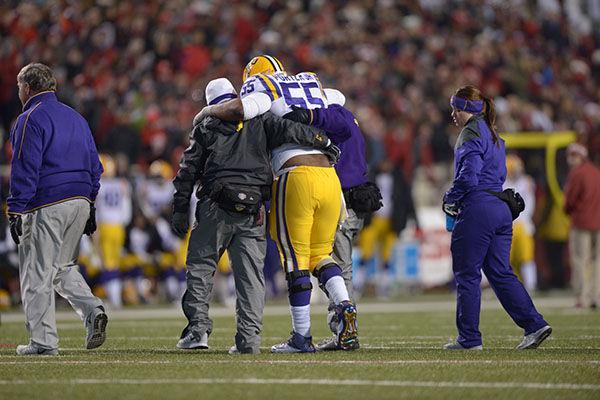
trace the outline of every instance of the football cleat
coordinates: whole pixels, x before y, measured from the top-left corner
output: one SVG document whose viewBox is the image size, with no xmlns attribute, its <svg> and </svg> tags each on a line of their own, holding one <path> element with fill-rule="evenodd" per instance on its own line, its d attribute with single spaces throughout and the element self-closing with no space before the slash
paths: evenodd
<svg viewBox="0 0 600 400">
<path fill-rule="evenodd" d="M 520 350 L 527 349 L 536 349 L 544 340 L 550 336 L 552 332 L 552 328 L 548 325 L 547 325 L 534 332 L 525 336 L 520 344 L 515 348 Z"/>
<path fill-rule="evenodd" d="M 106 327 L 108 322 L 108 318 L 103 307 L 99 306 L 92 311 L 86 320 L 86 349 L 93 349 L 102 345 L 106 339 Z"/>
<path fill-rule="evenodd" d="M 337 336 L 338 335 L 334 335 L 326 338 L 322 340 L 315 346 L 318 352 L 319 351 L 334 351 L 341 350 L 341 348 L 338 343 Z"/>
<path fill-rule="evenodd" d="M 18 345 L 16 349 L 16 354 L 23 356 L 54 356 L 58 355 L 58 349 L 50 349 L 39 347 L 32 343 L 27 344 L 29 345 Z"/>
<path fill-rule="evenodd" d="M 332 302 L 328 307 L 327 322 L 329 328 L 333 334 L 334 335 L 338 334 L 337 333 L 338 325 L 339 324 L 337 308 Z"/>
<path fill-rule="evenodd" d="M 471 347 L 465 347 L 455 340 L 452 341 L 444 345 L 443 348 L 445 350 L 483 350 L 483 346 L 479 345 Z"/>
<path fill-rule="evenodd" d="M 353 303 L 349 301 L 344 301 L 338 305 L 338 321 L 339 319 L 337 338 L 339 345 L 342 350 L 354 350 L 359 348 L 357 320 L 357 310 Z"/>
<path fill-rule="evenodd" d="M 250 77 L 259 74 L 263 74 L 268 75 L 272 74 L 276 72 L 285 72 L 284 68 L 280 61 L 276 58 L 268 55 L 260 55 L 255 57 L 248 63 L 244 69 L 243 74 L 243 83 Z"/>
<path fill-rule="evenodd" d="M 176 347 L 180 349 L 208 349 L 208 334 L 204 333 L 199 339 L 191 332 L 185 336 L 178 341 Z"/>
<path fill-rule="evenodd" d="M 314 353 L 316 350 L 312 342 L 312 337 L 305 337 L 295 332 L 292 332 L 292 336 L 286 341 L 271 347 L 271 353 Z"/>
</svg>

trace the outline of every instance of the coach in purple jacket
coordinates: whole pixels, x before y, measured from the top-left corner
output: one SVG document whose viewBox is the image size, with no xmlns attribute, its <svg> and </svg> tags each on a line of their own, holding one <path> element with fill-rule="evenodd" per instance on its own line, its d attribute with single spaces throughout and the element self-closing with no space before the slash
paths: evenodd
<svg viewBox="0 0 600 400">
<path fill-rule="evenodd" d="M 74 110 L 56 99 L 56 80 L 49 66 L 33 63 L 22 68 L 17 77 L 20 99 L 23 105 L 23 112 L 17 119 L 11 131 L 13 154 L 11 166 L 10 195 L 7 201 L 11 235 L 18 246 L 21 292 L 30 338 L 29 344 L 17 346 L 17 355 L 58 355 L 58 338 L 55 319 L 55 291 L 68 300 L 84 321 L 86 328 L 86 348 L 91 349 L 99 346 L 104 342 L 107 317 L 101 300 L 94 296 L 77 268 L 79 242 L 83 233 L 92 234 L 96 228 L 93 203 L 99 190 L 99 180 L 103 170 L 89 126 L 83 117 Z"/>
</svg>

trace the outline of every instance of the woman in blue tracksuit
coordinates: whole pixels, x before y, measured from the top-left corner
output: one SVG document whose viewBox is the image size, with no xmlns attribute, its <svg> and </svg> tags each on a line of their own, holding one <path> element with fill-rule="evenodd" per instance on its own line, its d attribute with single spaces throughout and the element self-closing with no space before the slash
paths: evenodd
<svg viewBox="0 0 600 400">
<path fill-rule="evenodd" d="M 451 249 L 454 275 L 457 287 L 457 302 L 456 321 L 459 335 L 457 339 L 445 345 L 443 349 L 482 349 L 482 341 L 479 329 L 479 320 L 481 296 L 480 283 L 482 269 L 502 305 L 516 324 L 524 330 L 524 340 L 516 347 L 520 349 L 535 348 L 550 335 L 552 329 L 535 308 L 530 297 L 512 270 L 509 261 L 512 233 L 512 216 L 508 205 L 488 191 L 501 192 L 506 175 L 504 142 L 494 130 L 495 110 L 492 100 L 483 96 L 479 90 L 472 86 L 466 86 L 457 90 L 451 100 L 452 116 L 456 125 L 463 127 L 455 147 L 455 176 L 452 186 L 444 196 L 443 208 L 449 219 L 448 229 L 452 229 Z"/>
</svg>

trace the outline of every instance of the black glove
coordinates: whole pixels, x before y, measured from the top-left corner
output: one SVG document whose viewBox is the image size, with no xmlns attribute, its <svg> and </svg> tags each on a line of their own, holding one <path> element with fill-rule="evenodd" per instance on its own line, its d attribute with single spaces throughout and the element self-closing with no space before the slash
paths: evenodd
<svg viewBox="0 0 600 400">
<path fill-rule="evenodd" d="M 296 122 L 302 123 L 308 125 L 312 122 L 312 113 L 310 110 L 302 108 L 295 106 L 291 106 L 292 110 L 283 116 L 283 118 Z"/>
<path fill-rule="evenodd" d="M 189 218 L 187 213 L 179 212 L 174 212 L 172 216 L 171 225 L 173 231 L 178 237 L 183 238 L 187 234 L 189 227 Z"/>
<path fill-rule="evenodd" d="M 96 231 L 97 227 L 95 213 L 95 207 L 93 203 L 90 203 L 90 213 L 84 229 L 84 234 L 90 236 Z"/>
<path fill-rule="evenodd" d="M 19 236 L 22 235 L 22 220 L 21 215 L 10 215 L 9 218 L 10 232 L 13 240 L 17 245 L 20 243 Z"/>
<path fill-rule="evenodd" d="M 443 205 L 442 203 L 442 208 L 445 214 L 453 218 L 456 218 L 458 214 L 458 207 L 456 204 L 452 203 L 448 203 L 444 200 Z"/>
<path fill-rule="evenodd" d="M 356 212 L 361 214 L 370 213 L 378 210 L 383 206 L 382 197 L 380 190 L 376 184 L 372 182 L 367 182 L 359 186 L 351 189 L 350 190 L 348 198 L 349 202 L 348 206 Z"/>
<path fill-rule="evenodd" d="M 341 151 L 339 147 L 333 143 L 330 139 L 328 139 L 328 143 L 326 147 L 322 150 L 323 152 L 328 158 L 331 164 L 334 165 L 338 163 L 341 155 Z"/>
</svg>

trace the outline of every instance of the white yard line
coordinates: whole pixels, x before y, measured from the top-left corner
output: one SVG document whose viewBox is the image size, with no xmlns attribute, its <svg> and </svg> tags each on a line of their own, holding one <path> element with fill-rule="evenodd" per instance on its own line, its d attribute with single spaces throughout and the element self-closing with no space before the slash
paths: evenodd
<svg viewBox="0 0 600 400">
<path fill-rule="evenodd" d="M 455 388 L 496 389 L 528 389 L 551 390 L 586 390 L 595 391 L 600 390 L 600 385 L 596 384 L 554 383 L 522 382 L 484 382 L 464 381 L 452 382 L 385 380 L 359 380 L 317 379 L 272 379 L 252 378 L 234 379 L 203 378 L 199 379 L 84 379 L 12 380 L 0 380 L 0 385 L 29 385 L 52 384 L 85 385 L 153 385 L 176 384 L 218 384 L 229 385 L 233 384 L 248 385 L 282 385 L 287 386 L 292 385 L 315 386 L 366 386 L 395 387 Z"/>
<path fill-rule="evenodd" d="M 44 364 L 75 365 L 190 365 L 215 364 L 245 364 L 254 365 L 258 364 L 269 365 L 355 365 L 368 366 L 391 365 L 494 365 L 502 364 L 509 365 L 536 365 L 553 364 L 558 365 L 562 364 L 573 365 L 600 365 L 600 360 L 419 360 L 415 359 L 411 360 L 257 360 L 241 359 L 234 357 L 229 360 L 204 360 L 200 359 L 194 360 L 62 360 L 58 358 L 44 357 L 41 359 L 24 358 L 16 361 L 2 361 L 1 365 Z"/>
<path fill-rule="evenodd" d="M 359 303 L 358 309 L 359 313 L 409 313 L 432 312 L 455 312 L 455 301 L 450 299 L 446 301 L 395 302 Z M 171 319 L 185 319 L 180 307 L 172 308 L 108 310 L 110 320 L 118 320 Z M 574 300 L 566 296 L 557 298 L 540 298 L 534 299 L 536 306 L 541 309 L 572 308 Z M 274 316 L 289 315 L 289 305 L 270 305 L 265 308 L 264 316 Z M 210 310 L 211 317 L 220 317 L 229 316 L 233 317 L 235 313 L 233 308 L 214 306 Z M 24 321 L 24 315 L 20 312 L 2 313 L 2 321 L 7 323 Z M 60 311 L 55 314 L 58 321 L 78 320 L 77 315 L 72 311 Z M 500 304 L 496 299 L 482 301 L 482 309 L 502 309 Z M 321 305 L 317 304 L 311 307 L 311 315 L 323 315 L 327 313 L 327 308 L 325 304 Z"/>
<path fill-rule="evenodd" d="M 392 342 L 399 344 L 396 346 L 390 346 L 373 344 L 371 345 L 364 343 L 360 345 L 361 349 L 370 350 L 442 350 L 442 343 L 429 344 L 429 342 L 424 342 L 422 346 L 414 346 L 420 342 L 408 341 L 410 342 Z M 575 347 L 555 346 L 550 346 L 545 344 L 541 347 L 541 351 L 548 350 L 571 350 L 575 351 L 588 350 L 600 351 L 600 347 L 594 346 L 579 346 Z M 516 350 L 514 346 L 486 346 L 484 343 L 484 351 L 507 350 Z M 82 347 L 60 347 L 58 351 L 76 351 L 78 352 L 86 350 Z M 173 346 L 168 348 L 160 347 L 147 348 L 146 350 L 150 352 L 155 351 L 160 351 L 171 350 L 176 351 L 176 348 Z M 132 350 L 141 351 L 144 349 L 117 349 L 106 346 L 99 350 L 100 352 L 105 351 Z M 230 345 L 224 346 L 220 345 L 218 346 L 211 346 L 211 350 L 225 350 L 229 349 Z M 269 346 L 260 348 L 267 353 L 272 348 Z M 4 355 L 0 354 L 0 360 L 5 357 L 13 357 L 13 355 Z M 274 337 L 273 342 L 282 339 Z M 60 355 L 64 357 L 70 357 L 70 354 Z M 3 347 L 4 349 L 8 348 L 10 349 L 13 347 Z M 176 338 L 168 340 L 178 340 Z M 18 347 L 15 343 L 14 348 Z M 91 356 L 94 352 L 89 353 Z"/>
</svg>

